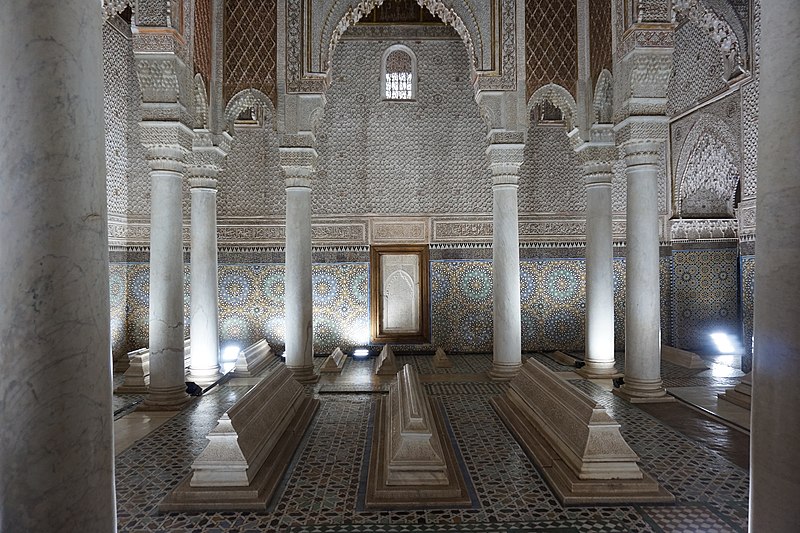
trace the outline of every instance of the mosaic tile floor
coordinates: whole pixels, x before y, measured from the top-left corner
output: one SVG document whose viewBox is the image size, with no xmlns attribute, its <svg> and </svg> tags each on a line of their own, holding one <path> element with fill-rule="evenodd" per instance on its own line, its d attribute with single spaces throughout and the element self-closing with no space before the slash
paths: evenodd
<svg viewBox="0 0 800 533">
<path fill-rule="evenodd" d="M 206 445 L 205 435 L 213 428 L 218 417 L 250 388 L 246 386 L 225 385 L 217 387 L 117 457 L 116 466 L 119 531 L 234 532 L 267 531 L 298 533 L 481 532 L 512 533 L 534 531 L 567 532 L 597 532 L 746 531 L 748 472 L 590 382 L 578 379 L 570 382 L 605 405 L 622 426 L 623 435 L 642 459 L 642 466 L 678 498 L 675 506 L 634 505 L 615 507 L 564 508 L 559 504 L 525 454 L 491 408 L 488 400 L 508 386 L 489 382 L 459 382 L 455 375 L 443 382 L 426 375 L 425 390 L 441 400 L 478 497 L 480 508 L 357 512 L 356 504 L 367 437 L 367 422 L 378 393 L 319 394 L 322 383 L 308 389 L 321 399 L 321 407 L 267 513 L 214 512 L 158 514 L 157 503 L 189 473 L 192 461 Z M 454 369 L 435 370 L 436 374 L 474 374 L 490 367 L 490 356 L 453 356 Z M 400 364 L 408 362 L 427 375 L 435 372 L 426 356 L 397 357 Z M 373 361 L 349 360 L 344 373 L 369 374 Z"/>
</svg>

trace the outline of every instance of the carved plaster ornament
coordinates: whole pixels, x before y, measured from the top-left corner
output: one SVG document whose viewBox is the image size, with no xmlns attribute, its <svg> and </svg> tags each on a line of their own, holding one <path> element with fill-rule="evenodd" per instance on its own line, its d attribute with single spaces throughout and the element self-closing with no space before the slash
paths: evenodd
<svg viewBox="0 0 800 533">
<path fill-rule="evenodd" d="M 476 72 L 477 64 L 474 45 L 470 34 L 465 24 L 454 10 L 445 6 L 440 0 L 416 0 L 419 5 L 426 8 L 445 23 L 453 27 L 459 35 L 467 48 L 467 52 L 471 62 L 473 72 Z M 383 4 L 384 0 L 361 0 L 355 7 L 351 8 L 339 22 L 332 33 L 328 47 L 327 56 L 324 61 L 323 70 L 330 76 L 331 62 L 333 52 L 343 33 L 352 25 L 356 23 L 364 16 Z"/>
<path fill-rule="evenodd" d="M 132 0 L 102 0 L 102 5 L 101 7 L 104 20 L 111 18 L 121 13 L 129 7 L 132 9 L 134 8 Z"/>
<path fill-rule="evenodd" d="M 716 216 L 734 216 L 734 202 L 736 189 L 739 179 L 739 173 L 732 154 L 728 149 L 724 142 L 711 135 L 707 134 L 700 138 L 692 150 L 689 161 L 685 169 L 681 185 L 680 204 L 680 213 L 705 214 Z"/>
<path fill-rule="evenodd" d="M 740 45 L 737 36 L 727 21 L 723 17 L 704 5 L 698 0 L 673 0 L 673 6 L 674 20 L 678 22 L 689 21 L 701 28 L 705 29 L 719 46 L 722 53 L 725 72 L 723 80 L 727 82 L 747 72 L 745 68 L 745 62 L 741 55 Z"/>
</svg>

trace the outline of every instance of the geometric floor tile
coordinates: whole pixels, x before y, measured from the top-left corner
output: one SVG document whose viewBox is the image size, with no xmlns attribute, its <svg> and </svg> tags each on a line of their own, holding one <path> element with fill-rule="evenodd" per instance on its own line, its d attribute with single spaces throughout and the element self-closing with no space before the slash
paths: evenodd
<svg viewBox="0 0 800 533">
<path fill-rule="evenodd" d="M 119 531 L 233 532 L 262 531 L 334 533 L 427 533 L 474 532 L 523 533 L 531 531 L 580 532 L 746 531 L 748 484 L 748 472 L 585 379 L 569 382 L 605 406 L 621 425 L 621 433 L 641 459 L 641 467 L 676 496 L 675 506 L 563 507 L 488 402 L 508 386 L 474 378 L 492 366 L 490 355 L 452 355 L 453 369 L 433 369 L 428 356 L 397 356 L 398 364 L 411 363 L 423 374 L 425 391 L 441 403 L 452 430 L 453 437 L 475 490 L 476 508 L 358 511 L 357 500 L 367 446 L 369 420 L 377 399 L 384 393 L 372 391 L 319 394 L 320 384 L 309 388 L 320 401 L 320 407 L 266 512 L 157 513 L 158 504 L 191 470 L 190 465 L 207 444 L 206 434 L 216 425 L 217 419 L 251 388 L 244 385 L 223 385 L 194 400 L 191 405 L 116 457 L 116 486 Z M 370 375 L 374 360 L 348 360 L 343 373 Z M 454 374 L 469 375 L 462 382 Z"/>
</svg>

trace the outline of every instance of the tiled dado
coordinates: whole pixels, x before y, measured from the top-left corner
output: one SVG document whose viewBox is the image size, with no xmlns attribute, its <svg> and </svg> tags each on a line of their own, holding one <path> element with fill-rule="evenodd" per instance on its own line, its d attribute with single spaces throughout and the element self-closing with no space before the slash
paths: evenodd
<svg viewBox="0 0 800 533">
<path fill-rule="evenodd" d="M 748 372 L 751 370 L 752 360 L 753 321 L 754 313 L 754 293 L 755 271 L 755 256 L 740 256 L 740 285 L 739 289 L 740 297 L 740 313 L 742 325 L 742 342 L 744 346 L 744 355 L 742 365 L 742 370 Z"/>
<path fill-rule="evenodd" d="M 672 284 L 672 345 L 689 350 L 707 350 L 710 346 L 710 332 L 723 331 L 736 337 L 740 335 L 738 288 L 738 251 L 734 248 L 727 249 L 683 250 L 674 250 L 672 254 L 673 265 Z"/>
<path fill-rule="evenodd" d="M 520 261 L 522 340 L 522 351 L 571 350 L 583 350 L 585 338 L 585 283 L 586 275 L 584 259 L 538 259 Z M 445 350 L 463 352 L 491 352 L 493 336 L 491 260 L 467 260 L 461 261 L 443 260 L 431 262 L 431 307 L 433 343 L 442 346 Z M 615 306 L 615 342 L 618 350 L 624 348 L 625 274 L 625 258 L 615 258 L 613 262 Z M 660 263 L 660 281 L 662 300 L 662 329 L 669 332 L 670 257 L 662 257 Z"/>
<path fill-rule="evenodd" d="M 522 346 L 524 351 L 551 350 L 582 350 L 584 345 L 585 311 L 585 259 L 542 258 L 521 260 L 521 298 Z M 491 260 L 431 260 L 430 267 L 432 343 L 452 352 L 491 352 L 493 337 Z M 250 264 L 221 264 L 219 268 L 220 342 L 252 343 L 263 337 L 276 346 L 284 345 L 284 265 L 277 263 L 254 263 Z M 369 343 L 369 264 L 364 262 L 314 263 L 312 270 L 314 347 L 318 353 L 330 352 L 336 345 L 351 346 Z M 115 354 L 145 346 L 148 341 L 149 268 L 147 263 L 113 263 L 110 276 L 112 332 Z M 703 328 L 706 322 L 692 323 L 705 317 L 703 301 L 698 301 L 686 290 L 691 284 L 683 281 L 670 283 L 673 257 L 662 256 L 660 262 L 662 332 L 665 338 L 671 338 L 670 309 L 679 309 L 683 320 L 677 322 L 681 328 Z M 617 349 L 624 349 L 625 260 L 619 256 L 613 260 L 615 304 L 615 340 Z M 680 252 L 679 273 L 705 275 L 705 268 L 694 267 L 697 252 Z M 187 336 L 189 321 L 189 265 L 185 265 L 184 282 L 184 311 Z M 722 298 L 725 309 L 737 303 L 736 294 L 719 296 L 714 285 L 706 292 L 713 298 Z M 706 261 L 727 261 L 726 251 L 715 250 L 697 257 Z M 708 266 L 726 273 L 728 267 Z M 675 293 L 681 297 L 680 301 L 670 300 Z"/>
<path fill-rule="evenodd" d="M 223 346 L 229 342 L 246 345 L 265 337 L 273 346 L 282 346 L 284 342 L 284 264 L 226 264 L 219 266 L 219 301 L 220 341 Z M 339 263 L 335 264 L 315 264 L 312 268 L 314 349 L 320 352 L 330 351 L 338 345 L 348 346 L 369 342 L 369 268 L 367 263 Z M 112 338 L 127 338 L 127 350 L 147 346 L 149 327 L 149 265 L 140 263 L 114 264 L 111 275 L 112 307 Z M 185 265 L 184 286 L 184 317 L 187 336 L 189 332 L 190 283 L 189 265 Z"/>
</svg>

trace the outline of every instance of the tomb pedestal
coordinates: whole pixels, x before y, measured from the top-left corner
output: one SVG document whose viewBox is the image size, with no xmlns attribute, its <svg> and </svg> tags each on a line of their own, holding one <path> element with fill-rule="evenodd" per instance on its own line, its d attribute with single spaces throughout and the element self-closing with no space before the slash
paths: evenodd
<svg viewBox="0 0 800 533">
<path fill-rule="evenodd" d="M 529 358 L 512 384 L 508 392 L 491 400 L 492 405 L 547 481 L 554 493 L 564 505 L 582 505 L 672 502 L 675 498 L 638 467 L 638 457 L 621 436 L 618 424 L 601 405 L 549 371 L 535 360 Z"/>
<path fill-rule="evenodd" d="M 367 481 L 365 504 L 368 509 L 401 508 L 410 509 L 431 506 L 463 507 L 471 504 L 465 481 L 458 466 L 453 446 L 448 436 L 442 412 L 432 406 L 415 370 L 409 365 L 405 365 L 391 385 L 388 397 L 378 400 Z"/>
<path fill-rule="evenodd" d="M 159 506 L 159 511 L 265 511 L 294 453 L 319 406 L 319 400 L 310 398 L 285 366 L 280 365 L 254 387 L 220 418 L 217 425 L 207 436 L 209 443 L 192 465 L 192 471 Z"/>
</svg>

